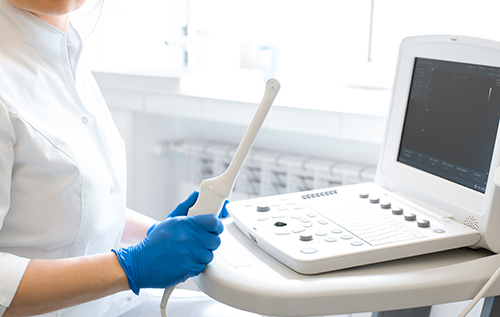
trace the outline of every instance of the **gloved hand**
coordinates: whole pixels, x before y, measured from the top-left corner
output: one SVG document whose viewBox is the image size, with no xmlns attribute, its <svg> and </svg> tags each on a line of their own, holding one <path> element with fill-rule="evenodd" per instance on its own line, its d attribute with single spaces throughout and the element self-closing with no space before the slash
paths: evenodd
<svg viewBox="0 0 500 317">
<path fill-rule="evenodd" d="M 191 193 L 189 197 L 183 202 L 178 205 L 167 217 L 167 218 L 171 218 L 179 216 L 183 216 L 187 215 L 186 210 L 189 210 L 195 203 L 199 195 L 199 191 L 195 190 L 195 191 Z M 228 216 L 228 212 L 226 208 L 226 206 L 229 202 L 230 201 L 226 199 L 221 210 L 218 217 L 220 218 L 224 218 Z M 147 232 L 148 235 L 155 227 L 159 222 L 149 228 Z"/>
<path fill-rule="evenodd" d="M 177 206 L 175 210 L 177 216 L 169 217 L 153 226 L 148 233 L 147 237 L 137 244 L 130 247 L 112 251 L 116 254 L 121 265 L 127 275 L 129 286 L 134 293 L 138 295 L 140 288 L 167 288 L 182 282 L 201 273 L 213 259 L 213 252 L 221 244 L 219 235 L 223 230 L 222 222 L 213 215 L 185 216 L 198 197 L 197 192 L 190 195 L 188 199 Z"/>
<path fill-rule="evenodd" d="M 182 204 L 190 204 L 189 208 L 194 205 L 199 195 L 199 193 L 196 189 L 185 201 L 177 206 L 168 216 L 169 217 L 175 217 L 181 215 L 186 215 L 184 212 L 184 207 L 186 207 Z M 226 199 L 219 214 L 219 218 L 224 218 L 228 216 L 228 212 L 227 211 L 226 206 L 229 202 L 230 201 Z"/>
</svg>

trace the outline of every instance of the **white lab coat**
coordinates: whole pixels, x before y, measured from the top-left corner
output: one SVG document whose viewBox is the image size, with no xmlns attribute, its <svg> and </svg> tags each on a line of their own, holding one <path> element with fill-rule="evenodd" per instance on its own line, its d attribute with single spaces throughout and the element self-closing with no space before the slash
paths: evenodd
<svg viewBox="0 0 500 317">
<path fill-rule="evenodd" d="M 108 252 L 119 245 L 125 221 L 125 195 L 126 185 L 124 145 L 90 71 L 78 64 L 79 50 L 79 38 L 75 32 L 70 33 L 77 46 L 69 46 L 64 33 L 30 14 L 15 7 L 5 0 L 0 0 L 0 317 L 11 302 L 30 258 L 53 259 Z M 106 315 L 106 308 L 111 297 L 64 310 L 58 316 L 93 316 Z M 57 316 L 56 312 L 46 316 Z"/>
<path fill-rule="evenodd" d="M 29 13 L 15 7 L 6 0 L 0 0 L 0 317 L 12 301 L 30 259 L 51 259 L 73 257 L 106 252 L 118 247 L 125 221 L 125 197 L 126 185 L 124 145 L 92 75 L 79 60 L 82 45 L 78 35 L 71 27 L 67 35 Z M 139 297 L 128 291 L 88 303 L 43 315 L 48 316 L 158 316 L 161 291 L 142 290 Z M 180 290 L 173 293 L 167 308 L 170 317 L 209 316 L 257 316 L 218 303 L 199 292 Z"/>
</svg>

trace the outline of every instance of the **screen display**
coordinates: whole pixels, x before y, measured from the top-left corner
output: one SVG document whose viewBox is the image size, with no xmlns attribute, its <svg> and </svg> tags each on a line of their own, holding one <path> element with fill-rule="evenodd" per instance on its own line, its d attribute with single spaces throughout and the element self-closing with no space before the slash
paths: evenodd
<svg viewBox="0 0 500 317">
<path fill-rule="evenodd" d="M 483 193 L 485 192 L 500 116 L 500 68 L 420 58 L 416 58 L 398 157 L 398 161 L 424 171 Z"/>
</svg>

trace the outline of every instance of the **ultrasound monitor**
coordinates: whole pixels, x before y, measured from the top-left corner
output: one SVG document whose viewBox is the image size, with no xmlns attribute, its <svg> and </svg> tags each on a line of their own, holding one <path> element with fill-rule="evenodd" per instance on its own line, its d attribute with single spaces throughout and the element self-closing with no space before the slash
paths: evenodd
<svg viewBox="0 0 500 317">
<path fill-rule="evenodd" d="M 480 65 L 421 58 L 415 58 L 414 66 L 400 147 L 398 157 L 398 161 L 480 192 L 485 192 L 500 116 L 500 68 L 487 65 Z"/>
<path fill-rule="evenodd" d="M 500 190 L 493 176 L 500 164 L 500 139 L 498 135 L 500 114 L 500 43 L 476 38 L 439 35 L 406 38 L 401 44 L 385 137 L 382 146 L 375 183 L 399 195 L 413 199 L 416 204 L 427 206 L 444 217 L 457 221 L 478 231 L 483 236 L 478 246 L 487 248 L 495 252 L 500 252 L 500 230 L 496 224 L 500 222 Z"/>
</svg>

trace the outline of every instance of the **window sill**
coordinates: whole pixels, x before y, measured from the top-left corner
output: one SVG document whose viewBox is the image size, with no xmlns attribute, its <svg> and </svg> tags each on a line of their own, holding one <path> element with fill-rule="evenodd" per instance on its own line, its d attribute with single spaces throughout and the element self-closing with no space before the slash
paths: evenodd
<svg viewBox="0 0 500 317">
<path fill-rule="evenodd" d="M 117 110 L 122 110 L 234 124 L 248 125 L 262 97 L 264 85 L 259 74 L 252 71 L 220 74 L 216 75 L 207 73 L 146 73 L 142 72 L 128 73 L 94 71 L 94 75 L 110 108 Z M 383 135 L 386 115 L 389 107 L 390 92 L 386 90 L 366 89 L 342 86 L 322 87 L 310 83 L 295 87 L 282 83 L 281 90 L 265 123 L 264 128 L 373 143 L 380 143 Z"/>
</svg>

